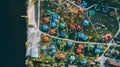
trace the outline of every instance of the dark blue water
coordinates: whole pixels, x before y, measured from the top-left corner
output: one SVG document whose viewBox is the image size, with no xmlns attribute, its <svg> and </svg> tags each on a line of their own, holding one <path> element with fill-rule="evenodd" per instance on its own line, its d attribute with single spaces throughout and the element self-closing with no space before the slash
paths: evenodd
<svg viewBox="0 0 120 67">
<path fill-rule="evenodd" d="M 0 67 L 25 67 L 25 61 L 24 63 L 25 59 L 25 53 L 26 49 L 24 44 L 26 40 L 27 36 L 26 35 L 26 25 L 25 18 L 21 18 L 21 15 L 26 15 L 26 9 L 27 5 L 25 4 L 26 0 L 9 0 L 7 3 L 6 1 L 7 5 L 8 11 L 7 9 L 8 15 L 5 16 L 6 19 L 4 19 L 4 23 L 6 26 L 5 28 L 3 25 L 4 29 L 5 30 L 2 30 L 6 32 L 5 36 L 6 34 L 5 38 L 3 35 L 4 39 L 5 39 L 3 44 L 1 45 L 5 45 L 3 49 L 4 50 L 3 55 L 4 53 L 3 57 L 6 57 L 2 59 L 6 62 L 1 63 L 5 66 L 1 66 L 0 64 Z M 9 40 L 6 40 L 7 39 Z"/>
</svg>

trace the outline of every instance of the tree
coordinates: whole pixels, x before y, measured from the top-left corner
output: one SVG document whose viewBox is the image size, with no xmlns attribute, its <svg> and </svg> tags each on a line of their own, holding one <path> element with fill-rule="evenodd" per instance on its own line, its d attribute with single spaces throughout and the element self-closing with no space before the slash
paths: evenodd
<svg viewBox="0 0 120 67">
<path fill-rule="evenodd" d="M 80 54 L 78 58 L 79 63 L 80 62 L 85 59 L 85 58 L 84 54 Z"/>
</svg>

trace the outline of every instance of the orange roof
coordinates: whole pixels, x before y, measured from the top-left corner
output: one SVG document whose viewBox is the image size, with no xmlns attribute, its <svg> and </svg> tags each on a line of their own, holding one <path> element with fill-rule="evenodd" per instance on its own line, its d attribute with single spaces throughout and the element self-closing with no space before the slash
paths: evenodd
<svg viewBox="0 0 120 67">
<path fill-rule="evenodd" d="M 80 54 L 82 51 L 82 49 L 77 49 L 77 53 Z"/>
<path fill-rule="evenodd" d="M 70 27 L 73 31 L 75 29 L 75 25 L 74 24 L 70 24 Z"/>
<path fill-rule="evenodd" d="M 108 39 L 112 39 L 112 34 L 107 34 Z"/>
<path fill-rule="evenodd" d="M 78 49 L 83 49 L 85 47 L 83 45 L 79 45 Z"/>
<path fill-rule="evenodd" d="M 78 14 L 79 10 L 76 8 L 74 8 L 73 11 L 74 14 Z"/>
<path fill-rule="evenodd" d="M 44 36 L 43 40 L 45 41 L 43 42 L 48 42 L 49 40 L 50 39 L 46 36 Z"/>
<path fill-rule="evenodd" d="M 54 29 L 51 29 L 50 32 L 51 35 L 54 35 L 56 33 Z"/>
<path fill-rule="evenodd" d="M 63 53 L 59 53 L 59 57 L 60 59 L 64 59 L 65 57 Z"/>
<path fill-rule="evenodd" d="M 50 21 L 49 18 L 46 17 L 42 20 L 46 23 L 48 23 Z"/>
</svg>

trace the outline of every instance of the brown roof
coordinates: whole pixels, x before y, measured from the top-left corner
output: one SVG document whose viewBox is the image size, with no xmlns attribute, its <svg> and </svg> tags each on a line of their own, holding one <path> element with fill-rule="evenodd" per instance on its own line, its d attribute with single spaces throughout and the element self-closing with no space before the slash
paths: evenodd
<svg viewBox="0 0 120 67">
<path fill-rule="evenodd" d="M 111 60 L 107 60 L 110 65 L 113 65 L 117 67 L 120 67 L 120 62 L 113 61 Z"/>
</svg>

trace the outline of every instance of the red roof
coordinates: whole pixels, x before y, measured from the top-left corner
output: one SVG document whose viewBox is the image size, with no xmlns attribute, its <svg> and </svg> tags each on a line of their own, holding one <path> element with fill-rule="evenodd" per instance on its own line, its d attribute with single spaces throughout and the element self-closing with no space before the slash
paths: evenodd
<svg viewBox="0 0 120 67">
<path fill-rule="evenodd" d="M 105 35 L 103 38 L 104 41 L 107 41 L 108 39 L 107 35 L 106 37 Z"/>
<path fill-rule="evenodd" d="M 77 49 L 77 53 L 80 54 L 82 51 L 82 49 Z"/>
<path fill-rule="evenodd" d="M 46 17 L 42 20 L 46 23 L 48 23 L 50 21 L 49 18 Z"/>
<path fill-rule="evenodd" d="M 54 29 L 51 29 L 50 32 L 51 35 L 54 35 L 56 33 Z"/>
<path fill-rule="evenodd" d="M 84 13 L 84 9 L 82 7 L 79 9 L 79 13 Z"/>
<path fill-rule="evenodd" d="M 49 40 L 50 39 L 46 36 L 44 36 L 43 40 L 45 41 L 43 42 L 48 42 Z"/>
<path fill-rule="evenodd" d="M 73 31 L 75 29 L 75 25 L 74 24 L 70 24 L 70 27 Z"/>
<path fill-rule="evenodd" d="M 82 1 L 83 0 L 75 0 L 77 4 L 80 4 Z"/>
<path fill-rule="evenodd" d="M 112 39 L 112 35 L 111 34 L 107 34 L 108 39 Z"/>
<path fill-rule="evenodd" d="M 77 27 L 78 32 L 79 31 L 83 30 L 82 29 L 82 28 L 79 24 Z"/>
<path fill-rule="evenodd" d="M 110 40 L 108 39 L 112 39 L 112 34 L 108 34 L 104 36 L 103 39 L 105 41 Z"/>
<path fill-rule="evenodd" d="M 79 45 L 78 49 L 83 49 L 85 47 L 83 45 Z"/>
<path fill-rule="evenodd" d="M 60 59 L 64 59 L 65 57 L 63 53 L 59 53 L 59 57 Z"/>
</svg>

